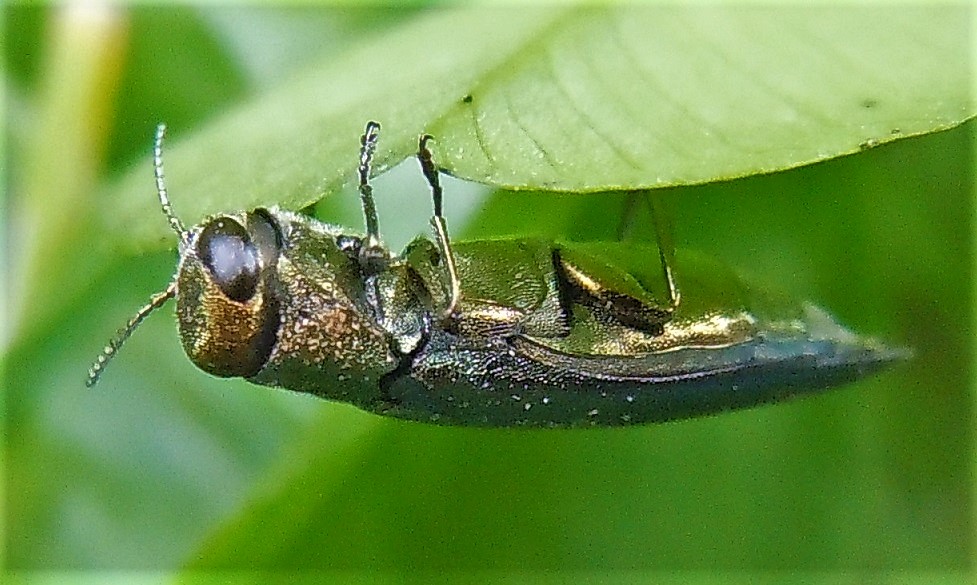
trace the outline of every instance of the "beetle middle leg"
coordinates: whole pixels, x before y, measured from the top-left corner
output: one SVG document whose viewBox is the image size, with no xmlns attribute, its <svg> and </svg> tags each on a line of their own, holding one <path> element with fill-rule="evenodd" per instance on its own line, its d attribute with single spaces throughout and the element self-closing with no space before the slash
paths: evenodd
<svg viewBox="0 0 977 585">
<path fill-rule="evenodd" d="M 426 145 L 433 137 L 424 133 L 419 139 L 417 157 L 420 163 L 422 171 L 431 188 L 433 201 L 434 211 L 431 221 L 439 249 L 444 260 L 444 264 L 450 287 L 450 299 L 442 314 L 442 319 L 447 320 L 453 319 L 460 303 L 461 291 L 454 257 L 447 232 L 446 223 L 442 213 L 443 192 L 440 185 L 437 167 L 433 160 L 433 155 Z"/>
</svg>

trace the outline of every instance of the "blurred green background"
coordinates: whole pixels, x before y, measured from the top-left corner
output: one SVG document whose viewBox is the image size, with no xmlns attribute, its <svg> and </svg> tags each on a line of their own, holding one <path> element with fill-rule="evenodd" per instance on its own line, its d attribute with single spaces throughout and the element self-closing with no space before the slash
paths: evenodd
<svg viewBox="0 0 977 585">
<path fill-rule="evenodd" d="M 94 391 L 82 386 L 88 366 L 111 334 L 154 292 L 163 289 L 174 268 L 174 251 L 135 253 L 101 229 L 103 188 L 136 164 L 152 183 L 148 154 L 154 125 L 165 119 L 175 137 L 281 82 L 316 58 L 377 36 L 415 14 L 412 10 L 376 8 L 339 10 L 153 7 L 75 14 L 91 26 L 65 28 L 56 8 L 12 6 L 3 8 L 5 88 L 4 231 L 4 566 L 21 576 L 50 571 L 377 571 L 394 575 L 577 572 L 608 578 L 652 572 L 841 573 L 856 571 L 962 575 L 971 569 L 974 546 L 973 274 L 974 123 L 792 171 L 661 192 L 675 214 L 678 245 L 707 251 L 755 276 L 824 306 L 854 330 L 915 349 L 916 359 L 869 379 L 813 399 L 699 420 L 642 428 L 563 432 L 453 429 L 382 419 L 341 405 L 206 376 L 186 361 L 168 308 L 143 324 Z M 583 240 L 613 235 L 623 202 L 617 195 L 484 194 L 478 186 L 448 181 L 449 220 L 456 235 L 475 237 L 525 232 Z M 407 165 L 376 182 L 382 229 L 395 248 L 426 228 L 429 201 L 415 168 Z M 319 204 L 323 219 L 360 228 L 357 200 L 348 190 Z"/>
</svg>

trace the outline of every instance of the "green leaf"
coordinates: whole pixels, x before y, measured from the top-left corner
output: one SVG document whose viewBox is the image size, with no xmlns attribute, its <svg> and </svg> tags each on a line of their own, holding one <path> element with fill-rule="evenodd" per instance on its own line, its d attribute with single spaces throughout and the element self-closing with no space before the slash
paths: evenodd
<svg viewBox="0 0 977 585">
<path fill-rule="evenodd" d="M 706 182 L 785 169 L 848 153 L 900 138 L 952 127 L 973 115 L 976 107 L 969 86 L 967 9 L 866 7 L 698 8 L 622 7 L 471 8 L 435 11 L 310 69 L 306 74 L 229 113 L 167 149 L 166 162 L 174 206 L 188 224 L 217 211 L 275 204 L 301 209 L 353 179 L 358 138 L 367 119 L 379 120 L 385 128 L 377 160 L 381 168 L 412 154 L 419 132 L 436 134 L 440 164 L 457 176 L 502 187 L 573 191 L 647 188 Z M 157 213 L 149 171 L 142 165 L 115 189 L 110 223 L 136 245 L 163 240 L 166 226 Z"/>
</svg>

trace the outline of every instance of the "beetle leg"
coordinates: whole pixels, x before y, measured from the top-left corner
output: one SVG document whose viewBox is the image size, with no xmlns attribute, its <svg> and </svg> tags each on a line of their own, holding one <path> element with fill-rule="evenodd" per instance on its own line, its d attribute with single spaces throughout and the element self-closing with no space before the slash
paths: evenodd
<svg viewBox="0 0 977 585">
<path fill-rule="evenodd" d="M 427 142 L 434 138 L 426 134 L 420 137 L 417 156 L 423 173 L 431 188 L 434 208 L 434 214 L 431 220 L 438 246 L 442 255 L 450 286 L 450 299 L 442 315 L 442 319 L 452 319 L 460 303 L 461 291 L 454 257 L 447 232 L 446 223 L 442 213 L 443 192 L 439 182 L 438 171 L 431 152 L 427 147 Z"/>
<path fill-rule="evenodd" d="M 669 312 L 673 312 L 678 306 L 681 299 L 681 295 L 676 283 L 672 267 L 675 263 L 675 252 L 672 223 L 665 207 L 660 199 L 649 192 L 644 192 L 645 199 L 648 203 L 657 246 L 659 253 L 663 276 L 665 280 L 669 303 Z M 631 191 L 627 195 L 623 217 L 618 230 L 618 239 L 625 240 L 632 234 L 635 218 L 639 212 L 639 207 L 641 192 Z"/>
<path fill-rule="evenodd" d="M 374 121 L 369 121 L 361 138 L 361 147 L 358 171 L 359 177 L 359 189 L 366 226 L 367 240 L 360 253 L 361 263 L 369 265 L 373 259 L 385 256 L 380 242 L 378 220 L 372 189 L 369 182 L 372 162 L 379 136 L 380 124 Z"/>
<path fill-rule="evenodd" d="M 565 312 L 569 320 L 574 315 L 570 303 L 578 303 L 625 326 L 641 330 L 656 336 L 663 334 L 663 324 L 670 320 L 673 307 L 661 308 L 650 304 L 645 300 L 608 288 L 605 284 L 595 279 L 583 269 L 560 255 L 557 248 L 554 258 L 554 264 Z"/>
<path fill-rule="evenodd" d="M 672 269 L 675 262 L 675 251 L 672 225 L 660 199 L 649 193 L 647 196 L 651 211 L 653 225 L 663 273 L 666 281 L 669 296 L 670 310 L 674 311 L 680 303 L 681 295 L 676 283 Z"/>
</svg>

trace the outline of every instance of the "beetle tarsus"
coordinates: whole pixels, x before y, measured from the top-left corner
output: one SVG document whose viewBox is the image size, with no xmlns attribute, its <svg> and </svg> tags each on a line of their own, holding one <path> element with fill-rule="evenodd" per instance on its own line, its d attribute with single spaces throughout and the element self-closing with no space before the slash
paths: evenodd
<svg viewBox="0 0 977 585">
<path fill-rule="evenodd" d="M 418 158 L 420 162 L 422 171 L 430 186 L 432 191 L 434 206 L 434 216 L 442 216 L 443 198 L 443 191 L 440 185 L 437 167 L 433 160 L 433 156 L 431 152 L 427 147 L 427 143 L 433 139 L 432 135 L 424 134 L 419 139 Z"/>
</svg>

